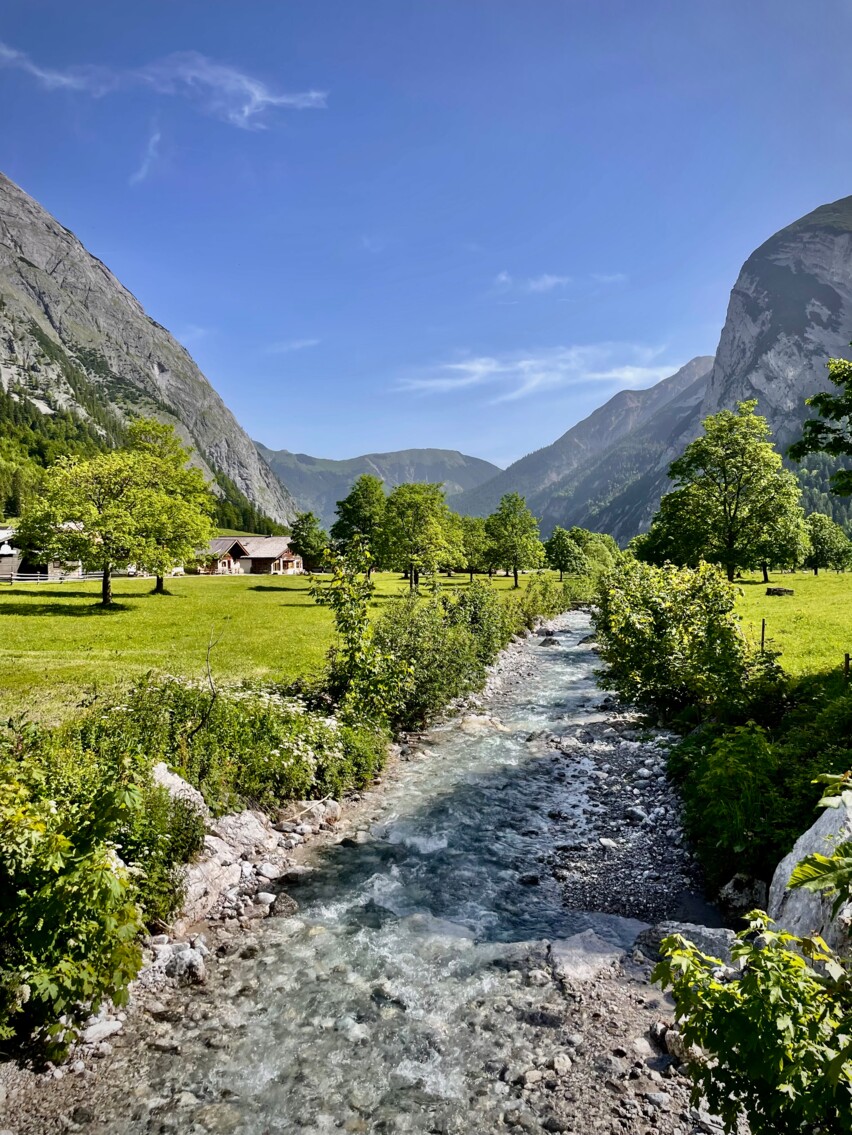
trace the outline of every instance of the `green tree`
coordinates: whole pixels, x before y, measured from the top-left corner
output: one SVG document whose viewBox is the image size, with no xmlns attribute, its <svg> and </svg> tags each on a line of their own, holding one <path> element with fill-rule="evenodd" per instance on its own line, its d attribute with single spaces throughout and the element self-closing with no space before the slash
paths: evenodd
<svg viewBox="0 0 852 1135">
<path fill-rule="evenodd" d="M 474 574 L 487 571 L 489 567 L 490 542 L 486 529 L 484 518 L 477 517 L 459 516 L 464 565 L 472 584 L 474 579 Z"/>
<path fill-rule="evenodd" d="M 141 512 L 136 518 L 146 531 L 149 546 L 143 566 L 156 574 L 155 593 L 164 594 L 164 574 L 173 568 L 182 565 L 208 544 L 213 532 L 211 517 L 215 504 L 201 469 L 189 464 L 192 450 L 181 443 L 172 426 L 151 419 L 139 418 L 128 425 L 126 449 L 146 457 L 145 465 L 151 491 L 144 496 L 137 505 Z"/>
<path fill-rule="evenodd" d="M 840 393 L 821 392 L 807 399 L 807 404 L 813 407 L 820 416 L 806 421 L 803 428 L 803 437 L 790 448 L 789 455 L 797 461 L 810 454 L 819 453 L 837 457 L 852 457 L 852 361 L 832 357 L 828 362 L 829 377 Z M 830 481 L 832 490 L 836 495 L 849 496 L 852 492 L 852 469 L 842 469 L 834 472 Z"/>
<path fill-rule="evenodd" d="M 640 553 L 658 562 L 662 556 L 674 563 L 696 566 L 701 559 L 722 565 L 730 582 L 737 571 L 758 566 L 765 558 L 773 537 L 795 526 L 801 519 L 800 491 L 793 475 L 782 468 L 782 459 L 772 445 L 767 421 L 756 413 L 756 400 L 740 403 L 736 411 L 724 410 L 704 420 L 704 431 L 670 467 L 669 473 L 677 488 L 665 496 Z"/>
<path fill-rule="evenodd" d="M 519 570 L 541 567 L 545 560 L 544 548 L 540 539 L 538 522 L 527 506 L 524 498 L 516 492 L 503 495 L 496 512 L 486 519 L 486 532 L 493 545 L 497 561 L 513 572 L 515 589 L 519 586 Z"/>
<path fill-rule="evenodd" d="M 362 538 L 370 548 L 377 548 L 380 544 L 380 535 L 385 513 L 386 497 L 382 481 L 377 477 L 370 474 L 362 474 L 355 482 L 346 497 L 336 503 L 337 519 L 331 527 L 330 535 L 337 546 L 345 549 L 356 536 Z"/>
<path fill-rule="evenodd" d="M 298 513 L 292 525 L 291 548 L 293 552 L 301 557 L 307 570 L 312 571 L 316 570 L 322 562 L 325 553 L 329 544 L 328 534 L 323 530 L 316 515 L 311 511 Z"/>
<path fill-rule="evenodd" d="M 382 561 L 384 565 L 407 574 L 411 591 L 417 589 L 421 572 L 435 573 L 441 565 L 460 561 L 462 554 L 458 544 L 458 536 L 452 525 L 450 511 L 446 503 L 441 483 L 406 483 L 396 487 L 387 498 L 384 523 L 382 530 Z"/>
<path fill-rule="evenodd" d="M 813 513 L 805 520 L 810 546 L 810 550 L 804 560 L 805 566 L 813 570 L 814 575 L 818 575 L 820 568 L 845 569 L 852 557 L 852 544 L 843 529 L 825 514 Z"/>
<path fill-rule="evenodd" d="M 143 562 L 156 551 L 149 542 L 146 526 L 148 506 L 144 499 L 147 488 L 147 467 L 143 454 L 114 450 L 89 460 L 61 459 L 46 472 L 42 493 L 27 508 L 16 533 L 16 540 L 33 558 L 81 563 L 86 570 L 96 569 L 102 572 L 102 604 L 108 606 L 112 601 L 112 573 L 117 565 Z"/>
<path fill-rule="evenodd" d="M 566 571 L 569 575 L 589 575 L 591 568 L 589 560 L 582 549 L 564 528 L 557 526 L 550 537 L 545 543 L 545 548 L 548 564 L 554 569 L 560 571 L 560 581 L 562 581 Z"/>
</svg>

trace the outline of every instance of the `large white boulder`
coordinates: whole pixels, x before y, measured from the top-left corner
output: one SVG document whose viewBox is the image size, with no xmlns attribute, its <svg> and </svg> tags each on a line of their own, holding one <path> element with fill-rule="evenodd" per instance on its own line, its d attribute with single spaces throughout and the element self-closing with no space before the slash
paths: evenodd
<svg viewBox="0 0 852 1135">
<path fill-rule="evenodd" d="M 603 939 L 592 930 L 588 929 L 565 939 L 552 941 L 549 950 L 549 959 L 555 976 L 569 984 L 590 982 L 603 973 L 613 971 L 625 955 L 625 950 Z"/>
<path fill-rule="evenodd" d="M 209 818 L 209 810 L 200 791 L 191 785 L 178 775 L 170 770 L 164 762 L 159 762 L 152 767 L 152 777 L 155 784 L 165 788 L 173 798 L 180 799 L 192 804 L 205 819 Z"/>
<path fill-rule="evenodd" d="M 788 890 L 788 883 L 794 868 L 806 856 L 816 853 L 830 855 L 837 844 L 852 839 L 852 811 L 842 803 L 839 808 L 825 808 L 814 824 L 798 839 L 791 852 L 780 862 L 773 876 L 769 894 L 768 912 L 781 928 L 799 937 L 817 934 L 823 937 L 832 948 L 840 952 L 848 952 L 851 944 L 852 907 L 848 904 L 841 909 L 836 919 L 831 916 L 832 900 L 802 889 Z"/>
<path fill-rule="evenodd" d="M 199 859 L 188 867 L 185 879 L 186 896 L 176 930 L 180 931 L 191 926 L 207 916 L 214 907 L 223 892 L 239 884 L 241 877 L 241 868 L 238 855 L 231 846 L 219 837 L 208 834 L 205 838 L 203 850 Z"/>
<path fill-rule="evenodd" d="M 262 855 L 278 846 L 279 833 L 272 829 L 267 819 L 261 812 L 245 811 L 220 817 L 211 830 L 243 858 L 251 859 L 258 855 Z"/>
</svg>

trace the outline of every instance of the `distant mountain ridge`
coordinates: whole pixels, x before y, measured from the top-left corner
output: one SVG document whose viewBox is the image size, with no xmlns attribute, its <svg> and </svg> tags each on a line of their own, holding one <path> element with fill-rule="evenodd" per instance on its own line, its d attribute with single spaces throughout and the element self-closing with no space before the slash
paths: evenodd
<svg viewBox="0 0 852 1135">
<path fill-rule="evenodd" d="M 287 522 L 297 511 L 292 497 L 260 457 L 253 444 L 183 346 L 168 331 L 149 317 L 135 298 L 82 243 L 12 181 L 0 173 L 0 384 L 6 390 L 18 390 L 44 413 L 67 409 L 103 427 L 110 417 L 118 422 L 129 413 L 151 414 L 172 422 L 196 450 L 208 470 L 226 476 L 251 503 L 275 521 Z"/>
<path fill-rule="evenodd" d="M 255 441 L 258 451 L 277 476 L 288 485 L 301 508 L 313 510 L 326 526 L 334 522 L 336 502 L 346 496 L 357 477 L 366 473 L 379 477 L 389 489 L 408 481 L 442 482 L 451 498 L 488 480 L 500 472 L 499 467 L 487 461 L 452 450 L 432 449 L 414 449 L 368 454 L 348 459 L 337 460 L 317 458 L 284 450 L 273 450 Z"/>
<path fill-rule="evenodd" d="M 495 510 L 502 494 L 514 491 L 523 495 L 548 530 L 558 523 L 598 527 L 596 517 L 617 496 L 646 473 L 654 455 L 662 452 L 673 429 L 679 429 L 705 395 L 713 358 L 703 354 L 654 386 L 641 390 L 622 390 L 551 444 L 518 460 L 485 484 L 458 497 L 454 503 L 460 512 L 483 516 Z"/>
</svg>

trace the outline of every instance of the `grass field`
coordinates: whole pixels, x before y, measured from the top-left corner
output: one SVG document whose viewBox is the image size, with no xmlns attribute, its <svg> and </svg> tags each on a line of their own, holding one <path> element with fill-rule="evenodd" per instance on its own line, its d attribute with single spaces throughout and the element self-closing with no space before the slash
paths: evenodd
<svg viewBox="0 0 852 1135">
<path fill-rule="evenodd" d="M 308 577 L 235 576 L 231 577 L 188 576 L 167 580 L 168 595 L 151 595 L 153 580 L 114 580 L 114 606 L 106 610 L 98 604 L 100 584 L 75 582 L 38 586 L 22 584 L 0 586 L 0 716 L 22 713 L 35 720 L 57 720 L 93 692 L 105 693 L 127 684 L 149 669 L 190 677 L 203 676 L 209 638 L 221 636 L 211 655 L 214 676 L 222 682 L 250 678 L 292 678 L 319 670 L 333 636 L 330 612 L 313 604 Z M 398 575 L 382 574 L 377 577 L 376 610 L 406 592 L 407 585 Z M 467 576 L 441 579 L 441 587 L 466 587 Z M 501 577 L 493 581 L 500 591 L 510 591 L 512 580 Z"/>
<path fill-rule="evenodd" d="M 845 652 L 852 652 L 852 573 L 821 572 L 818 577 L 809 572 L 800 572 L 793 574 L 772 574 L 771 585 L 793 588 L 795 595 L 774 597 L 766 595 L 766 586 L 758 575 L 739 581 L 743 591 L 739 606 L 747 632 L 753 641 L 760 642 L 761 620 L 766 618 L 766 638 L 768 647 L 781 651 L 781 665 L 792 675 L 841 669 Z"/>
</svg>

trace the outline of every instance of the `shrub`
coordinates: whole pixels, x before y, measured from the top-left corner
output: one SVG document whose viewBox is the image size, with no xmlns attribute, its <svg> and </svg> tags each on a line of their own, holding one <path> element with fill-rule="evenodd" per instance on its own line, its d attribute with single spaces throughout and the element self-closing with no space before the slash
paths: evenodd
<svg viewBox="0 0 852 1135">
<path fill-rule="evenodd" d="M 670 719 L 680 715 L 700 721 L 712 716 L 744 719 L 752 702 L 780 696 L 781 674 L 773 655 L 757 655 L 747 642 L 734 609 L 735 591 L 716 568 L 702 563 L 698 569 L 652 566 L 625 558 L 614 573 L 603 578 L 595 619 L 601 656 L 607 667 L 601 676 L 602 684 L 627 700 Z"/>
<path fill-rule="evenodd" d="M 73 803 L 66 799 L 58 806 L 38 765 L 7 755 L 0 766 L 0 1038 L 33 1037 L 51 1057 L 62 1056 L 74 1037 L 77 1025 L 107 997 L 121 1004 L 127 1000 L 127 988 L 142 960 L 136 939 L 143 925 L 131 873 L 116 854 L 114 839 L 139 805 L 139 794 L 129 775 L 90 798 Z"/>
<path fill-rule="evenodd" d="M 465 627 L 474 638 L 476 655 L 480 662 L 486 665 L 492 663 L 513 635 L 514 629 L 508 608 L 492 585 L 482 580 L 476 580 L 465 589 L 459 591 L 445 600 L 446 617 L 450 625 Z"/>
<path fill-rule="evenodd" d="M 403 699 L 390 716 L 390 724 L 396 728 L 409 729 L 421 726 L 455 698 L 479 687 L 484 679 L 485 669 L 474 633 L 464 621 L 453 622 L 448 616 L 446 604 L 439 598 L 422 599 L 414 593 L 396 602 L 376 622 L 374 634 L 375 645 L 381 654 L 401 662 L 410 676 Z"/>
</svg>

